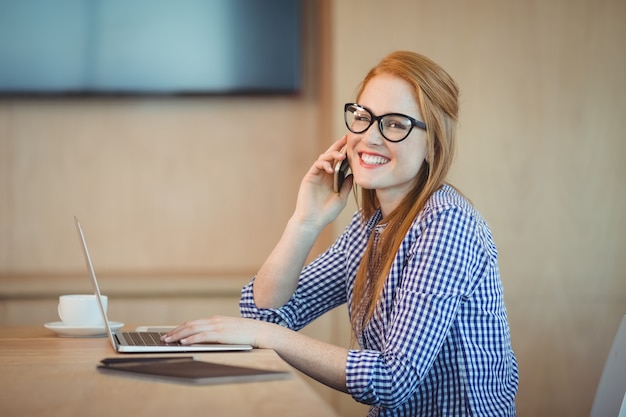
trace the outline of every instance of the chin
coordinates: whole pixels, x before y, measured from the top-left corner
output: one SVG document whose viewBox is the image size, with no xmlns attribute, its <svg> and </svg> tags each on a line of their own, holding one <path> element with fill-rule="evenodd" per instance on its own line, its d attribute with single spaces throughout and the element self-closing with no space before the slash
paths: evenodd
<svg viewBox="0 0 626 417">
<path fill-rule="evenodd" d="M 381 186 L 374 183 L 357 183 L 355 181 L 355 184 L 357 184 L 358 187 L 364 190 L 374 190 L 382 188 Z"/>
</svg>

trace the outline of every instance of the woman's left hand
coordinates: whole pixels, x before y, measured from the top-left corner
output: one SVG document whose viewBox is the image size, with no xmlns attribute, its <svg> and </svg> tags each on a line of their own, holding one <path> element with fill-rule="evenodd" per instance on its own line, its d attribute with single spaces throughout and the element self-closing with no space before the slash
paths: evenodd
<svg viewBox="0 0 626 417">
<path fill-rule="evenodd" d="M 254 347 L 269 347 L 264 345 L 263 340 L 271 340 L 271 338 L 264 338 L 263 336 L 275 330 L 278 326 L 274 324 L 252 319 L 240 318 L 221 316 L 214 316 L 209 318 L 194 320 L 186 322 L 164 335 L 162 339 L 165 343 L 179 342 L 185 345 L 200 343 L 248 344 Z"/>
</svg>

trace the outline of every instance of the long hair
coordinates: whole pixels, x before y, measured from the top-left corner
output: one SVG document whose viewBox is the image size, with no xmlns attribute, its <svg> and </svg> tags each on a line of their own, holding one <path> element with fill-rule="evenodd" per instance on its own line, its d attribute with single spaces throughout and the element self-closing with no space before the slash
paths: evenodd
<svg viewBox="0 0 626 417">
<path fill-rule="evenodd" d="M 396 209 L 384 219 L 386 226 L 375 244 L 371 236 L 367 246 L 355 280 L 350 314 L 353 330 L 358 336 L 375 312 L 377 303 L 381 296 L 396 253 L 415 219 L 433 193 L 444 184 L 454 156 L 458 115 L 458 103 L 459 89 L 454 80 L 438 65 L 426 57 L 416 53 L 404 51 L 398 51 L 387 56 L 366 75 L 358 91 L 357 101 L 370 80 L 381 74 L 387 74 L 403 79 L 412 86 L 414 96 L 427 128 L 427 158 L 417 174 L 416 185 L 405 197 Z M 375 190 L 362 189 L 361 194 L 362 214 L 365 219 L 370 218 L 379 207 Z M 372 265 L 372 259 L 379 259 L 381 264 Z"/>
</svg>

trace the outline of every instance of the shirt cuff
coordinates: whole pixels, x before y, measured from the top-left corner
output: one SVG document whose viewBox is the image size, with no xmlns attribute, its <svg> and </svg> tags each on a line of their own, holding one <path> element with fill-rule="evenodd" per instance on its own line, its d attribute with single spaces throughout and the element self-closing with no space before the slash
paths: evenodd
<svg viewBox="0 0 626 417">
<path fill-rule="evenodd" d="M 376 369 L 376 364 L 380 359 L 380 352 L 368 350 L 349 350 L 346 365 L 346 384 L 348 392 L 356 401 L 366 404 L 377 404 L 379 401 L 373 389 L 372 384 L 373 377 L 372 376 L 373 370 Z"/>
<path fill-rule="evenodd" d="M 239 305 L 241 317 L 250 318 L 282 325 L 281 326 L 296 330 L 297 314 L 298 309 L 296 303 L 293 299 L 288 301 L 288 303 L 278 309 L 262 308 L 257 307 L 254 298 L 253 292 L 254 278 L 250 283 L 243 288 L 241 292 L 241 297 Z"/>
</svg>

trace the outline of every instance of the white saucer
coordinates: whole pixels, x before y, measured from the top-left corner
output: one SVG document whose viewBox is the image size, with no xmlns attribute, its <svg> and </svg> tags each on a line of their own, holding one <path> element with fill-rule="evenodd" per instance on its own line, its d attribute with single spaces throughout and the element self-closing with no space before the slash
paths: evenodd
<svg viewBox="0 0 626 417">
<path fill-rule="evenodd" d="M 100 327 L 84 326 L 68 326 L 59 321 L 44 324 L 44 327 L 54 332 L 61 337 L 103 337 L 107 335 L 106 329 L 104 326 Z M 124 323 L 120 322 L 109 322 L 112 331 L 115 332 L 124 326 Z"/>
</svg>

